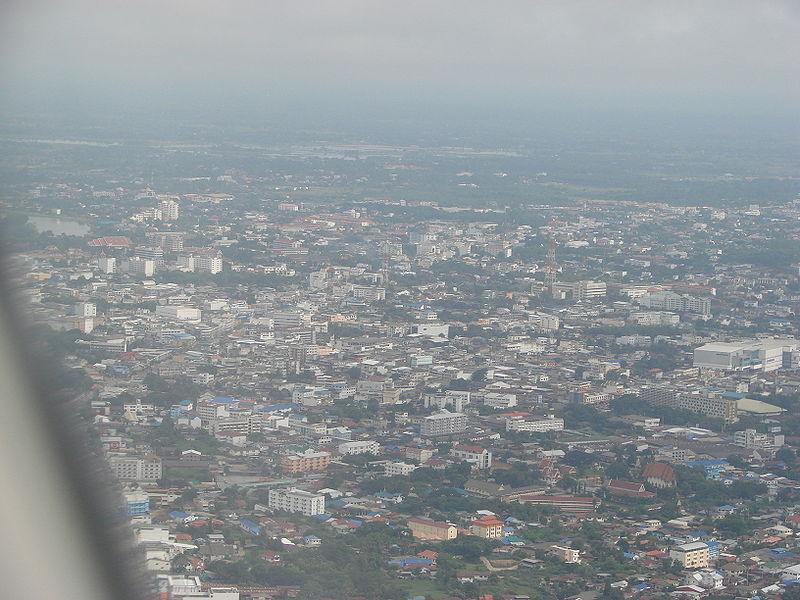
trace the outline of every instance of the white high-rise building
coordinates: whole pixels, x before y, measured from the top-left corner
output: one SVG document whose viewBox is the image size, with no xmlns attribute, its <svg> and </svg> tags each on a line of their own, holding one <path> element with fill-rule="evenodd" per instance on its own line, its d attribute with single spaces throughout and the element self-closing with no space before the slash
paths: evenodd
<svg viewBox="0 0 800 600">
<path fill-rule="evenodd" d="M 159 207 L 162 214 L 162 221 L 176 221 L 179 217 L 179 203 L 175 200 L 167 198 L 161 200 Z"/>
<path fill-rule="evenodd" d="M 146 259 L 138 257 L 134 257 L 127 261 L 127 270 L 130 274 L 139 275 L 146 277 L 152 277 L 155 273 L 155 261 L 150 259 Z"/>
<path fill-rule="evenodd" d="M 74 313 L 79 317 L 95 317 L 97 314 L 96 305 L 92 303 L 88 302 L 80 302 L 74 305 Z"/>
<path fill-rule="evenodd" d="M 116 257 L 108 257 L 102 256 L 98 258 L 98 267 L 101 272 L 105 274 L 112 274 L 116 272 Z"/>
<path fill-rule="evenodd" d="M 196 267 L 196 262 L 194 256 L 189 254 L 190 255 L 181 255 L 178 257 L 177 264 L 179 270 L 189 272 L 194 272 Z"/>
<path fill-rule="evenodd" d="M 467 416 L 462 413 L 452 413 L 446 410 L 426 417 L 421 421 L 420 432 L 423 436 L 430 436 L 449 435 L 464 432 L 467 427 Z"/>
<path fill-rule="evenodd" d="M 200 272 L 205 272 L 213 274 L 220 273 L 223 269 L 223 261 L 221 255 L 205 254 L 200 254 L 195 256 L 194 262 L 195 264 L 195 269 Z"/>
<path fill-rule="evenodd" d="M 301 513 L 307 516 L 312 516 L 323 514 L 325 510 L 325 499 L 324 495 L 313 493 L 295 488 L 284 488 L 280 489 L 270 489 L 268 493 L 268 506 L 273 509 L 286 511 L 296 513 Z"/>
</svg>

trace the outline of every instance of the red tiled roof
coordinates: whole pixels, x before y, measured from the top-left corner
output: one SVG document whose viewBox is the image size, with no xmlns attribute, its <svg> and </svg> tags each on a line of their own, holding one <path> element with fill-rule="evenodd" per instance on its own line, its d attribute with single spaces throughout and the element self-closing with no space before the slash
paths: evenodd
<svg viewBox="0 0 800 600">
<path fill-rule="evenodd" d="M 621 480 L 611 480 L 607 483 L 609 488 L 618 489 L 635 492 L 639 491 L 643 488 L 643 484 Z"/>
<path fill-rule="evenodd" d="M 666 482 L 672 482 L 676 481 L 676 475 L 672 466 L 666 463 L 650 463 L 644 468 L 643 475 L 644 479 L 655 478 L 660 479 Z"/>
<path fill-rule="evenodd" d="M 476 445 L 460 444 L 456 444 L 453 448 L 454 450 L 467 452 L 478 453 L 478 454 L 482 453 L 486 450 L 481 447 Z"/>
</svg>

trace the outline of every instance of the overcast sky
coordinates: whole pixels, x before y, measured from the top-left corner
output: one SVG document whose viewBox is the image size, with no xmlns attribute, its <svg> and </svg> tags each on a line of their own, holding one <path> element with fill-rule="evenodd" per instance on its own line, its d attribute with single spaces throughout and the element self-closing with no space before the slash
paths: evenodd
<svg viewBox="0 0 800 600">
<path fill-rule="evenodd" d="M 539 1 L 535 0 L 334 0 L 319 2 L 296 0 L 4 0 L 0 17 L 0 72 L 6 89 L 19 95 L 46 90 L 55 100 L 97 91 L 123 95 L 133 89 L 166 96 L 205 93 L 211 98 L 234 90 L 258 91 L 277 97 L 299 90 L 324 98 L 326 94 L 357 95 L 373 89 L 397 95 L 422 93 L 503 98 L 534 94 L 621 99 L 634 96 L 684 101 L 696 98 L 771 102 L 791 106 L 800 99 L 800 7 L 798 0 L 708 0 L 704 1 L 642 0 Z"/>
</svg>

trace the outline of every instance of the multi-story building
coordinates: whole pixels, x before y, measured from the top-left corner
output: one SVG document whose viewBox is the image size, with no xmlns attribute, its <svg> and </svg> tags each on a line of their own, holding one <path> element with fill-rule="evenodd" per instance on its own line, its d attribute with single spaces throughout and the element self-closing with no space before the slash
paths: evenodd
<svg viewBox="0 0 800 600">
<path fill-rule="evenodd" d="M 507 393 L 490 392 L 477 395 L 476 397 L 483 405 L 494 409 L 507 410 L 518 405 L 517 395 L 512 393 Z"/>
<path fill-rule="evenodd" d="M 456 460 L 468 462 L 478 469 L 487 469 L 491 468 L 492 462 L 492 454 L 490 450 L 475 445 L 457 444 L 450 450 L 450 455 Z"/>
<path fill-rule="evenodd" d="M 586 497 L 567 495 L 547 495 L 538 493 L 514 494 L 512 499 L 524 504 L 530 504 L 542 506 L 548 506 L 567 513 L 587 513 L 594 512 L 596 505 L 596 499 L 592 497 Z"/>
<path fill-rule="evenodd" d="M 150 502 L 148 494 L 141 490 L 134 490 L 123 493 L 126 506 L 126 514 L 131 517 L 143 517 L 150 514 Z"/>
<path fill-rule="evenodd" d="M 88 302 L 80 302 L 75 304 L 74 310 L 74 314 L 80 317 L 95 317 L 97 314 L 96 305 L 92 303 Z"/>
<path fill-rule="evenodd" d="M 580 555 L 580 551 L 572 548 L 555 545 L 550 547 L 550 552 L 555 556 L 562 560 L 563 562 L 571 564 L 578 564 L 581 562 Z"/>
<path fill-rule="evenodd" d="M 200 272 L 204 272 L 212 274 L 217 274 L 223 271 L 223 260 L 221 255 L 217 254 L 197 254 L 194 258 L 194 266 L 196 271 Z"/>
<path fill-rule="evenodd" d="M 486 539 L 498 539 L 504 537 L 504 524 L 501 520 L 494 516 L 484 516 L 471 522 L 470 527 L 470 534 Z"/>
<path fill-rule="evenodd" d="M 416 334 L 427 337 L 442 338 L 448 338 L 449 332 L 449 325 L 445 324 L 427 323 L 419 323 L 412 326 L 412 334 Z"/>
<path fill-rule="evenodd" d="M 656 310 L 660 310 L 676 312 L 683 312 L 697 315 L 701 317 L 707 318 L 711 316 L 711 299 L 702 297 L 696 297 L 684 294 L 680 294 L 669 291 L 658 291 L 645 294 L 636 299 L 642 306 Z"/>
<path fill-rule="evenodd" d="M 747 429 L 734 432 L 733 441 L 735 445 L 750 449 L 756 449 L 773 450 L 784 445 L 784 435 L 780 434 L 765 433 L 761 433 L 754 429 Z"/>
<path fill-rule="evenodd" d="M 146 277 L 151 277 L 155 274 L 156 264 L 154 260 L 137 257 L 133 257 L 124 262 L 124 267 L 127 272 L 133 275 L 138 275 Z"/>
<path fill-rule="evenodd" d="M 370 440 L 358 440 L 340 443 L 337 449 L 339 453 L 343 455 L 376 454 L 380 454 L 380 446 L 377 442 Z"/>
<path fill-rule="evenodd" d="M 408 476 L 418 467 L 415 465 L 402 462 L 389 462 L 384 465 L 384 472 L 386 477 L 399 476 Z"/>
<path fill-rule="evenodd" d="M 680 322 L 680 317 L 674 313 L 659 311 L 641 311 L 639 312 L 632 312 L 629 316 L 629 321 L 640 326 L 671 326 L 676 325 Z"/>
<path fill-rule="evenodd" d="M 155 315 L 176 321 L 200 322 L 202 314 L 200 309 L 188 306 L 168 305 L 158 305 L 155 310 Z"/>
<path fill-rule="evenodd" d="M 424 518 L 414 517 L 408 520 L 408 526 L 411 531 L 414 538 L 421 540 L 429 540 L 446 541 L 456 538 L 458 531 L 455 525 L 445 522 L 439 522 Z"/>
<path fill-rule="evenodd" d="M 561 418 L 557 418 L 553 415 L 543 418 L 537 418 L 527 419 L 523 417 L 517 416 L 506 419 L 506 431 L 542 433 L 552 431 L 564 431 L 564 420 Z"/>
<path fill-rule="evenodd" d="M 573 282 L 557 282 L 553 284 L 551 292 L 554 298 L 564 299 L 568 297 L 575 301 L 581 301 L 596 298 L 601 298 L 607 296 L 607 286 L 605 282 L 598 282 L 587 280 Z"/>
<path fill-rule="evenodd" d="M 453 413 L 446 410 L 426 417 L 422 421 L 420 428 L 421 435 L 429 437 L 436 436 L 450 435 L 464 432 L 467 427 L 467 416 L 462 413 Z"/>
<path fill-rule="evenodd" d="M 112 274 L 116 272 L 116 259 L 117 258 L 113 257 L 102 256 L 97 259 L 98 270 L 99 269 L 101 273 L 108 274 Z"/>
<path fill-rule="evenodd" d="M 423 395 L 423 403 L 425 408 L 451 409 L 455 412 L 462 412 L 463 408 L 471 402 L 471 393 L 467 391 L 447 390 L 444 394 L 432 393 L 427 393 Z"/>
<path fill-rule="evenodd" d="M 640 397 L 648 403 L 654 406 L 666 406 L 671 408 L 690 411 L 721 419 L 728 423 L 732 423 L 738 421 L 738 415 L 736 399 L 716 390 L 704 390 L 700 389 L 684 390 L 669 386 L 647 386 L 640 391 Z"/>
<path fill-rule="evenodd" d="M 352 290 L 353 296 L 355 299 L 364 300 L 368 302 L 376 302 L 385 300 L 386 294 L 385 288 L 379 287 L 355 285 Z"/>
<path fill-rule="evenodd" d="M 694 350 L 693 365 L 702 369 L 707 369 L 729 371 L 752 371 L 771 372 L 791 365 L 792 355 L 800 349 L 800 341 L 793 339 L 756 339 L 733 343 L 715 342 L 703 345 Z"/>
<path fill-rule="evenodd" d="M 281 458 L 280 465 L 283 471 L 287 473 L 300 473 L 324 471 L 328 468 L 331 460 L 331 455 L 327 452 L 315 452 L 310 450 L 299 454 L 290 454 Z"/>
<path fill-rule="evenodd" d="M 549 333 L 557 331 L 560 326 L 560 320 L 557 316 L 539 312 L 533 312 L 528 314 L 528 322 L 536 331 L 544 333 Z"/>
<path fill-rule="evenodd" d="M 705 568 L 709 566 L 709 550 L 708 545 L 702 542 L 693 542 L 691 543 L 683 544 L 675 547 L 670 550 L 670 559 L 679 563 L 686 569 L 694 569 Z"/>
<path fill-rule="evenodd" d="M 295 488 L 285 488 L 277 489 L 273 488 L 268 491 L 268 506 L 273 509 L 286 511 L 311 516 L 322 514 L 325 512 L 325 499 L 324 495 L 313 493 Z"/>
<path fill-rule="evenodd" d="M 179 217 L 179 203 L 172 199 L 161 199 L 159 206 L 162 216 L 162 220 L 167 221 L 176 221 Z"/>
<path fill-rule="evenodd" d="M 110 455 L 108 460 L 111 467 L 112 471 L 119 480 L 124 481 L 151 482 L 156 482 L 162 478 L 162 464 L 161 459 L 155 456 L 148 456 L 144 457 L 129 455 Z"/>
</svg>

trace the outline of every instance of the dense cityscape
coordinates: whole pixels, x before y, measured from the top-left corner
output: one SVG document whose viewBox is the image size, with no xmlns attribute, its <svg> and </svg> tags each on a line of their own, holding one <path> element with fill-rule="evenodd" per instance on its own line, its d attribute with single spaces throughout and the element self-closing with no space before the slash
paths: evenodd
<svg viewBox="0 0 800 600">
<path fill-rule="evenodd" d="M 62 381 L 116 480 L 139 554 L 157 597 L 259 600 L 283 598 L 619 600 L 800 597 L 800 461 L 800 201 L 792 178 L 726 173 L 686 181 L 668 176 L 628 190 L 588 188 L 569 169 L 509 149 L 326 142 L 270 146 L 176 143 L 147 148 L 153 163 L 140 162 L 135 151 L 123 168 L 114 143 L 22 138 L 12 133 L 3 138 L 9 157 L 3 164 L 3 236 L 9 241 L 32 337 L 52 347 L 69 376 Z M 636 200 L 637 192 L 677 198 Z M 75 160 L 95 165 L 91 170 L 73 171 Z"/>
</svg>

